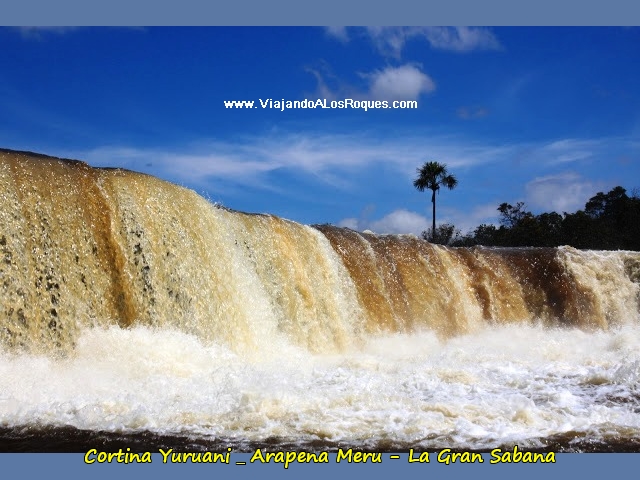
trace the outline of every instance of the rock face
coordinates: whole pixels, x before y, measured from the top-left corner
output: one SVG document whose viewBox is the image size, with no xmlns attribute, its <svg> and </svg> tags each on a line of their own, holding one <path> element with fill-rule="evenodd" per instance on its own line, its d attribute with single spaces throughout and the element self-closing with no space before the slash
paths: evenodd
<svg viewBox="0 0 640 480">
<path fill-rule="evenodd" d="M 216 207 L 191 191 L 144 174 L 117 169 L 95 169 L 80 161 L 64 160 L 29 153 L 0 150 L 0 343 L 10 349 L 55 354 L 70 353 L 81 329 L 108 325 L 166 327 L 197 335 L 204 340 L 220 341 L 239 351 L 249 351 L 277 335 L 315 353 L 345 349 L 371 334 L 432 329 L 445 336 L 467 332 L 487 323 L 531 322 L 605 329 L 638 318 L 640 254 L 635 252 L 584 252 L 571 249 L 448 249 L 408 236 L 381 236 L 328 226 L 309 227 L 268 215 L 252 215 Z"/>
</svg>

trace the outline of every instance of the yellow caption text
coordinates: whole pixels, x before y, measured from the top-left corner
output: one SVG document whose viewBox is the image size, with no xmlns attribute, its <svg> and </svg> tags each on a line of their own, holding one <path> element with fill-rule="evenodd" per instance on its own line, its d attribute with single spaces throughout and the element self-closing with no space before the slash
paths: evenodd
<svg viewBox="0 0 640 480">
<path fill-rule="evenodd" d="M 382 453 L 369 453 L 357 451 L 350 449 L 340 449 L 331 458 L 328 452 L 283 451 L 279 452 L 268 452 L 261 449 L 256 449 L 248 462 L 252 464 L 262 464 L 267 463 L 282 464 L 286 470 L 291 464 L 328 463 L 382 463 L 383 459 Z M 486 458 L 478 452 L 454 451 L 450 449 L 443 449 L 437 452 L 418 452 L 411 448 L 406 459 L 410 464 L 438 463 L 447 465 L 469 463 L 485 463 Z M 231 456 L 232 448 L 227 448 L 227 452 L 177 452 L 171 449 L 157 451 L 162 464 L 204 463 L 231 464 Z M 84 464 L 123 463 L 152 463 L 153 457 L 152 452 L 131 452 L 131 448 L 126 448 L 126 452 L 121 449 L 117 452 L 105 452 L 92 449 L 86 452 L 84 456 Z M 555 463 L 555 452 L 538 453 L 523 451 L 516 446 L 511 450 L 494 449 L 490 453 L 489 464 L 512 463 Z M 390 455 L 387 461 L 402 460 L 402 455 Z M 237 461 L 235 465 L 245 465 L 248 463 Z"/>
</svg>

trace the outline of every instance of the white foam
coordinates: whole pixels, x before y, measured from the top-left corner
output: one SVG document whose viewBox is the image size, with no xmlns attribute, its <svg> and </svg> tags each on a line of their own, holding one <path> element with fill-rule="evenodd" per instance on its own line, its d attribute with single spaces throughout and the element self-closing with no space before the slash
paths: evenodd
<svg viewBox="0 0 640 480">
<path fill-rule="evenodd" d="M 443 342 L 430 333 L 378 337 L 343 354 L 314 355 L 292 346 L 258 360 L 253 356 L 242 356 L 219 344 L 204 344 L 194 336 L 171 330 L 131 329 L 93 329 L 84 332 L 72 357 L 61 360 L 2 353 L 0 359 L 0 422 L 4 427 L 30 423 L 114 431 L 150 430 L 160 433 L 188 433 L 230 439 L 254 441 L 275 436 L 298 442 L 319 439 L 370 444 L 383 440 L 426 447 L 452 446 L 480 448 L 511 441 L 530 446 L 537 438 L 570 431 L 588 432 L 590 436 L 626 435 L 640 427 L 640 415 L 635 407 L 640 383 L 640 332 L 630 326 L 607 332 L 586 333 L 578 330 L 548 330 L 541 327 L 509 326 L 484 330 Z"/>
</svg>

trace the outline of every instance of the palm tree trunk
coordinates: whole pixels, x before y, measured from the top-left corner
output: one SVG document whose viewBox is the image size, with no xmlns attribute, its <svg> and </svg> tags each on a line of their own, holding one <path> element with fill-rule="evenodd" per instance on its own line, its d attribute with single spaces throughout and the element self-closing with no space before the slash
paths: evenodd
<svg viewBox="0 0 640 480">
<path fill-rule="evenodd" d="M 432 232 L 431 239 L 432 243 L 435 239 L 436 235 L 436 194 L 435 188 L 432 193 L 432 206 L 433 210 L 432 213 Z"/>
</svg>

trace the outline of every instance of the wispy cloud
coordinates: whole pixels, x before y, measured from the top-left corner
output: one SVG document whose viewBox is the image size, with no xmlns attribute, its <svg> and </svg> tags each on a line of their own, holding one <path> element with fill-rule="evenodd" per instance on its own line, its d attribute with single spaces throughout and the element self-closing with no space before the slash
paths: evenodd
<svg viewBox="0 0 640 480">
<path fill-rule="evenodd" d="M 326 31 L 328 35 L 336 38 L 345 43 L 349 41 L 351 34 L 359 36 L 364 35 L 371 40 L 382 55 L 399 59 L 407 42 L 411 40 L 424 40 L 434 49 L 462 53 L 481 50 L 500 50 L 502 46 L 496 36 L 490 29 L 481 27 L 369 27 L 363 28 L 327 27 Z"/>
<path fill-rule="evenodd" d="M 384 138 L 371 134 L 341 134 L 283 133 L 241 138 L 233 141 L 215 140 L 204 142 L 179 152 L 156 148 L 150 149 L 115 146 L 100 147 L 86 152 L 64 152 L 64 154 L 86 159 L 94 166 L 120 166 L 134 169 L 151 162 L 155 170 L 186 183 L 201 185 L 213 179 L 230 180 L 243 183 L 281 169 L 286 169 L 312 175 L 320 181 L 335 185 L 340 177 L 343 187 L 348 188 L 350 175 L 355 179 L 359 170 L 379 164 L 392 167 L 408 177 L 414 175 L 416 166 L 424 160 L 425 152 L 444 161 L 451 167 L 463 167 L 494 161 L 505 156 L 504 147 L 493 147 L 485 145 L 465 145 L 463 141 L 455 138 L 411 136 Z"/>
<path fill-rule="evenodd" d="M 166 174 L 185 182 L 200 184 L 211 179 L 231 180 L 241 182 L 281 169 L 287 169 L 315 176 L 318 180 L 330 182 L 338 176 L 348 180 L 350 174 L 356 176 L 359 171 L 381 164 L 393 168 L 407 177 L 415 175 L 415 168 L 429 157 L 445 163 L 452 169 L 507 162 L 512 163 L 516 157 L 528 165 L 536 165 L 542 170 L 555 167 L 565 156 L 577 158 L 587 145 L 592 148 L 594 161 L 625 151 L 634 155 L 637 150 L 632 141 L 616 138 L 555 140 L 551 142 L 495 145 L 452 135 L 443 136 L 406 132 L 399 133 L 387 132 L 383 136 L 376 132 L 333 133 L 329 132 L 293 132 L 280 131 L 226 140 L 204 140 L 194 145 L 177 148 L 143 148 L 127 146 L 105 146 L 81 152 L 58 152 L 64 155 L 85 159 L 97 166 L 121 166 L 134 169 L 149 162 Z M 558 184 L 560 180 L 571 183 L 576 180 L 575 174 L 556 174 L 549 176 L 540 176 L 531 185 L 532 199 L 543 198 L 534 194 L 540 185 Z M 555 158 L 550 152 L 557 152 Z"/>
<path fill-rule="evenodd" d="M 12 27 L 18 31 L 23 38 L 34 40 L 40 40 L 46 35 L 62 35 L 77 31 L 80 27 L 47 26 L 46 26 L 23 26 L 19 27 Z"/>
<path fill-rule="evenodd" d="M 482 118 L 488 115 L 489 111 L 483 107 L 463 107 L 458 108 L 456 112 L 458 117 L 464 120 L 470 120 Z"/>
<path fill-rule="evenodd" d="M 501 44 L 493 33 L 489 29 L 480 27 L 426 27 L 421 32 L 427 39 L 432 48 L 457 52 L 464 53 L 476 50 L 498 50 L 502 48 Z"/>
<path fill-rule="evenodd" d="M 548 162 L 558 164 L 569 163 L 590 158 L 600 151 L 603 146 L 601 141 L 597 140 L 569 139 L 561 139 L 553 142 L 543 147 L 543 153 L 548 156 Z"/>
<path fill-rule="evenodd" d="M 577 138 L 563 138 L 550 141 L 522 143 L 519 155 L 521 164 L 527 163 L 550 169 L 566 168 L 570 166 L 574 169 L 592 166 L 598 164 L 602 165 L 623 162 L 625 158 L 636 158 L 640 153 L 640 149 L 634 137 L 621 136 L 619 137 Z M 600 169 L 603 176 L 615 173 L 615 169 Z"/>
<path fill-rule="evenodd" d="M 75 33 L 81 30 L 85 30 L 91 27 L 65 26 L 21 26 L 19 27 L 8 27 L 11 29 L 19 33 L 25 40 L 42 40 L 49 36 L 60 36 Z M 146 27 L 130 26 L 118 26 L 114 27 L 100 27 L 100 29 L 125 29 L 131 31 L 137 31 L 142 32 L 146 31 Z"/>
</svg>

